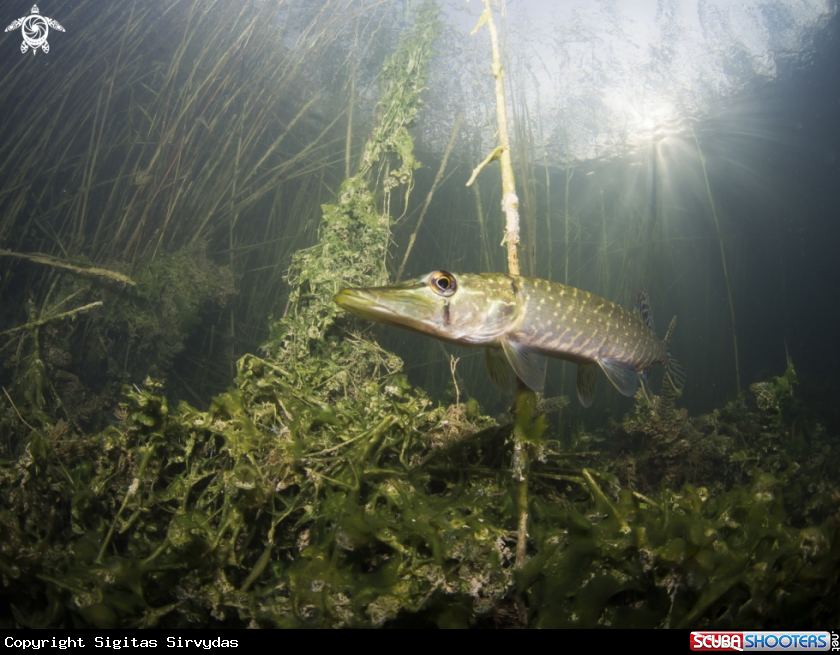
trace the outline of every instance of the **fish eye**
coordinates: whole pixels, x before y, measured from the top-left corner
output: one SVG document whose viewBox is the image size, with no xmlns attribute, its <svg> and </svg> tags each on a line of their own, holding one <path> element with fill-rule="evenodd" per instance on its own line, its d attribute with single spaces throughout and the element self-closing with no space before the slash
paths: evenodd
<svg viewBox="0 0 840 655">
<path fill-rule="evenodd" d="M 457 288 L 457 284 L 455 278 L 452 274 L 445 271 L 437 271 L 430 276 L 429 280 L 429 284 L 435 292 L 443 296 L 448 297 L 454 294 Z"/>
</svg>

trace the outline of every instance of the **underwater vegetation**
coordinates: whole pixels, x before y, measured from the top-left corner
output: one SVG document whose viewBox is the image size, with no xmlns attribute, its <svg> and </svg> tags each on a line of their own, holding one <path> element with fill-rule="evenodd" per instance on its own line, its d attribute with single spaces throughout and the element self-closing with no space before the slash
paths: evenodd
<svg viewBox="0 0 840 655">
<path fill-rule="evenodd" d="M 84 429 L 77 417 L 62 414 L 49 385 L 59 376 L 43 356 L 40 317 L 58 319 L 63 308 L 47 303 L 33 314 L 19 364 L 33 371 L 0 400 L 0 422 L 6 450 L 0 462 L 0 571 L 3 627 L 389 627 L 393 626 L 805 628 L 837 620 L 840 566 L 840 481 L 835 467 L 840 441 L 799 406 L 792 363 L 782 376 L 757 384 L 711 415 L 689 416 L 669 379 L 649 403 L 640 391 L 632 413 L 600 431 L 556 434 L 546 418 L 568 404 L 567 397 L 541 399 L 528 409 L 527 421 L 545 431 L 534 451 L 529 473 L 527 558 L 515 566 L 520 486 L 510 473 L 515 441 L 512 421 L 484 416 L 476 399 L 439 405 L 409 383 L 400 359 L 372 342 L 363 325 L 338 311 L 331 299 L 339 288 L 385 283 L 390 197 L 406 201 L 416 166 L 409 129 L 418 111 L 428 57 L 440 28 L 435 3 L 426 1 L 381 76 L 382 117 L 366 143 L 359 170 L 342 184 L 334 202 L 324 206 L 318 244 L 297 253 L 287 276 L 292 292 L 285 313 L 272 321 L 270 338 L 259 353 L 240 357 L 232 385 L 204 410 L 168 399 L 163 365 L 142 384 L 125 384 L 108 425 Z M 202 293 L 179 292 L 174 280 L 190 281 L 190 275 L 136 275 L 133 280 L 168 322 L 161 341 L 150 338 L 131 347 L 139 358 L 156 351 L 168 362 L 204 302 L 218 302 L 232 286 L 231 278 L 216 270 L 214 286 L 201 287 L 207 269 L 193 280 Z M 123 332 L 152 318 L 122 309 Z M 55 297 L 76 299 L 69 287 Z"/>
<path fill-rule="evenodd" d="M 156 258 L 136 263 L 129 276 L 118 270 L 93 268 L 84 256 L 76 257 L 73 264 L 43 256 L 25 258 L 54 269 L 47 292 L 42 298 L 30 297 L 25 302 L 26 317 L 20 326 L 0 332 L 1 376 L 12 378 L 7 390 L 11 400 L 27 408 L 28 421 L 39 426 L 54 423 L 56 412 L 79 432 L 90 427 L 104 413 L 109 415 L 120 399 L 123 385 L 132 379 L 142 380 L 149 372 L 161 378 L 171 374 L 174 362 L 208 307 L 222 308 L 234 291 L 233 275 L 227 267 L 215 265 L 207 256 L 203 242 L 172 253 L 160 253 Z M 0 421 L 0 450 L 25 434 L 23 423 L 16 426 Z"/>
<path fill-rule="evenodd" d="M 186 627 L 192 625 L 353 627 L 390 625 L 580 627 L 806 627 L 835 618 L 840 557 L 840 494 L 832 462 L 840 443 L 811 427 L 808 439 L 791 449 L 787 410 L 754 405 L 754 393 L 709 416 L 689 417 L 674 408 L 672 421 L 640 408 L 602 435 L 577 434 L 567 451 L 550 435 L 533 466 L 529 558 L 519 571 L 512 566 L 516 539 L 516 486 L 510 475 L 512 428 L 480 415 L 476 402 L 440 407 L 409 386 L 396 360 L 381 352 L 378 372 L 352 392 L 328 386 L 323 361 L 300 362 L 296 373 L 255 355 L 241 359 L 235 386 L 203 413 L 184 403 L 171 409 L 156 380 L 127 391 L 115 414 L 118 422 L 95 435 L 78 435 L 63 421 L 32 435 L 24 451 L 0 467 L 0 571 L 4 601 L 13 609 L 5 626 Z M 726 475 L 695 466 L 702 458 L 725 463 Z M 656 486 L 659 459 L 669 460 L 671 472 Z M 327 366 L 332 371 L 355 364 L 337 361 Z M 632 457 L 635 480 L 625 482 Z M 633 438 L 650 440 L 635 452 Z"/>
</svg>

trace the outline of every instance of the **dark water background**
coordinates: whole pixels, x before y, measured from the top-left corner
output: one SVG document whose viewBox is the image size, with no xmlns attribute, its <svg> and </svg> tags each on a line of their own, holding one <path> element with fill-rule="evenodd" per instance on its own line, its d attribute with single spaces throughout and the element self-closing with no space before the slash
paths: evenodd
<svg viewBox="0 0 840 655">
<path fill-rule="evenodd" d="M 702 147 L 725 248 L 736 319 L 742 387 L 782 372 L 788 352 L 810 395 L 828 402 L 838 392 L 836 372 L 840 361 L 837 339 L 840 307 L 836 285 L 840 277 L 840 88 L 839 22 L 836 15 L 818 38 L 813 60 L 782 73 L 784 80 L 767 83 L 717 103 L 713 113 L 693 126 Z M 682 403 L 694 413 L 708 411 L 734 397 L 736 391 L 730 313 L 719 248 L 695 146 L 690 133 L 660 140 L 659 147 L 607 162 L 584 163 L 576 169 L 570 184 L 571 205 L 582 243 L 571 243 L 570 283 L 630 307 L 637 287 L 644 283 L 650 291 L 660 337 L 673 313 L 679 316 L 672 351 L 685 365 L 689 377 Z M 469 205 L 471 200 L 455 178 L 436 196 L 425 227 L 427 249 L 412 259 L 411 274 L 420 274 L 435 267 L 479 271 L 475 248 L 465 247 L 441 259 L 433 246 L 453 241 L 461 245 L 476 238 L 476 219 L 455 226 L 448 211 L 437 223 L 435 206 Z M 536 177 L 539 221 L 537 275 L 563 281 L 563 221 L 565 169 L 550 167 L 553 254 L 549 257 L 545 224 L 545 172 L 538 167 Z M 601 236 L 601 193 L 605 198 L 613 292 L 621 271 L 620 222 L 628 219 L 627 196 L 648 212 L 639 229 L 643 235 L 630 251 L 635 263 L 623 294 L 604 293 L 597 260 Z M 386 331 L 383 338 L 405 357 L 410 372 L 416 372 L 416 354 L 423 338 Z M 630 406 L 601 376 L 591 421 L 605 406 L 616 416 Z M 546 394 L 574 393 L 574 370 L 570 365 L 563 385 L 561 362 L 549 362 Z M 446 347 L 470 365 L 468 379 L 485 396 L 496 393 L 481 380 L 482 356 Z M 438 379 L 449 377 L 449 365 L 439 364 Z M 494 236 L 501 230 L 501 219 L 494 215 Z M 492 214 L 495 202 L 488 199 L 484 209 Z M 434 163 L 418 175 L 432 175 Z M 579 411 L 574 399 L 570 411 Z"/>
<path fill-rule="evenodd" d="M 838 238 L 840 155 L 840 22 L 835 14 L 802 56 L 780 60 L 777 80 L 746 84 L 741 92 L 713 101 L 711 111 L 682 124 L 680 131 L 654 136 L 649 145 L 628 154 L 574 163 L 566 197 L 567 165 L 542 158 L 539 144 L 528 147 L 529 163 L 517 169 L 520 198 L 535 227 L 522 227 L 534 250 L 523 249 L 523 271 L 586 289 L 629 307 L 640 285 L 649 288 L 661 336 L 672 314 L 680 316 L 672 350 L 689 372 L 683 403 L 694 414 L 722 405 L 737 394 L 730 307 L 720 248 L 725 249 L 739 351 L 741 389 L 784 370 L 787 352 L 814 398 L 832 399 L 838 386 Z M 68 2 L 41 11 L 68 16 L 66 34 L 51 33 L 52 53 L 21 60 L 17 31 L 0 39 L 7 90 L 0 105 L 5 141 L 25 144 L 18 154 L 29 189 L 22 206 L 15 206 L 15 166 L 7 165 L 0 179 L 0 210 L 12 217 L 0 236 L 0 247 L 21 252 L 62 252 L 54 238 L 67 222 L 66 206 L 78 207 L 94 137 L 113 146 L 94 172 L 87 212 L 107 225 L 121 219 L 121 208 L 107 203 L 114 171 L 136 154 L 114 145 L 131 135 L 146 78 L 117 77 L 107 119 L 93 111 L 67 112 L 85 98 L 108 92 L 119 39 L 85 42 L 87 65 L 71 52 L 81 28 L 106 6 Z M 287 288 L 282 278 L 293 251 L 315 242 L 320 203 L 330 201 L 343 176 L 344 119 L 330 130 L 322 168 L 282 171 L 279 189 L 252 203 L 231 221 L 232 210 L 198 229 L 213 262 L 231 265 L 239 289 L 228 310 L 205 306 L 174 365 L 181 378 L 192 381 L 194 403 L 227 386 L 235 357 L 255 350 L 266 337 L 267 316 L 282 314 Z M 468 272 L 505 269 L 496 164 L 478 178 L 485 225 L 482 233 L 473 192 L 463 184 L 489 147 L 487 127 L 468 118 L 456 142 L 445 179 L 435 194 L 403 277 L 439 268 Z M 248 49 L 214 93 L 212 85 L 198 97 L 191 120 L 207 119 L 230 98 L 236 98 L 208 136 L 195 147 L 174 181 L 162 174 L 175 156 L 165 152 L 152 186 L 167 181 L 147 197 L 146 236 L 152 244 L 172 198 L 171 226 L 187 218 L 199 224 L 208 207 L 182 201 L 191 185 L 201 183 L 208 157 L 229 166 L 234 147 L 219 152 L 221 143 L 232 143 L 233 117 L 266 92 L 250 86 L 262 60 L 249 61 Z M 333 122 L 345 89 L 349 32 L 313 57 L 297 91 L 274 99 L 272 118 L 280 127 L 264 131 L 249 147 L 258 153 L 289 124 L 316 87 L 325 94 L 295 125 L 284 149 L 267 159 L 274 165 Z M 375 328 L 384 345 L 403 356 L 410 378 L 438 397 L 451 385 L 449 354 L 455 354 L 465 393 L 476 397 L 492 412 L 503 411 L 507 402 L 486 380 L 481 352 L 448 347 L 393 329 Z M 438 82 L 454 75 L 449 35 L 436 59 L 428 90 L 428 108 L 414 132 L 421 167 L 403 219 L 394 228 L 392 271 L 396 268 L 439 164 L 442 143 L 459 105 Z M 375 77 L 406 15 L 396 3 L 366 14 L 367 48 L 359 68 L 354 140 L 357 146 L 376 119 Z M 44 293 L 38 268 L 4 259 L 0 320 L 6 329 L 22 322 L 26 298 Z M 65 151 L 62 143 L 30 160 L 23 155 L 34 136 L 28 121 L 45 99 L 64 108 L 60 123 L 72 125 L 78 136 Z M 93 219 L 66 247 L 97 262 L 138 261 L 150 254 L 123 240 L 112 249 L 94 248 Z M 148 13 L 159 22 L 135 54 L 148 62 L 136 70 L 155 70 L 177 51 L 178 39 L 154 11 Z M 582 416 L 589 422 L 624 412 L 630 405 L 600 376 L 595 408 Z M 292 52 L 304 28 L 284 26 L 311 3 L 274 12 L 266 27 L 286 30 L 280 43 Z M 551 360 L 546 373 L 546 394 L 573 393 L 574 368 Z M 177 251 L 187 240 L 169 226 L 160 247 Z M 197 33 L 183 56 L 188 63 L 205 44 Z M 4 15 L 28 14 L 28 3 L 4 4 Z M 705 185 L 696 143 L 688 127 L 693 128 L 705 158 L 709 187 Z M 719 231 L 712 218 L 709 190 L 718 213 Z M 264 3 L 250 3 L 241 12 L 263 10 Z M 63 167 L 51 169 L 50 161 L 62 157 Z M 211 364 L 217 369 L 211 377 L 201 372 Z M 128 4 L 118 16 L 134 17 Z M 173 16 L 187 9 L 175 3 Z M 37 227 L 29 218 L 43 216 Z"/>
</svg>

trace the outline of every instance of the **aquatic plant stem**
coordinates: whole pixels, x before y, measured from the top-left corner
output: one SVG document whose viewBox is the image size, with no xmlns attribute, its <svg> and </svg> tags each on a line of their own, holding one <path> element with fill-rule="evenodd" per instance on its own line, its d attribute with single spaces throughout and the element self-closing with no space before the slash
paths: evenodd
<svg viewBox="0 0 840 655">
<path fill-rule="evenodd" d="M 518 93 L 521 97 L 519 106 L 515 100 L 511 105 L 513 120 L 514 132 L 517 143 L 517 160 L 521 176 L 520 188 L 524 201 L 519 217 L 520 226 L 524 223 L 521 248 L 524 254 L 523 273 L 532 276 L 536 274 L 537 248 L 537 214 L 536 191 L 533 161 L 535 161 L 534 151 L 534 137 L 527 105 L 524 101 L 525 93 L 525 88 L 522 81 L 524 74 L 520 61 L 518 77 L 519 81 Z M 512 96 L 516 99 L 518 94 L 512 92 Z"/>
<path fill-rule="evenodd" d="M 507 250 L 509 274 L 520 275 L 517 247 L 519 243 L 519 212 L 508 135 L 503 71 L 498 36 L 489 0 L 484 0 L 485 9 L 474 32 L 486 23 L 490 33 L 493 57 L 492 69 L 495 80 L 496 109 L 499 144 L 494 151 L 500 162 L 502 182 L 502 207 L 506 220 L 505 234 L 502 244 Z M 517 538 L 515 566 L 520 569 L 527 560 L 528 520 L 528 474 L 533 453 L 545 429 L 545 422 L 532 420 L 537 399 L 534 392 L 517 378 L 515 404 L 513 475 L 517 490 Z"/>
<path fill-rule="evenodd" d="M 518 276 L 520 272 L 517 248 L 519 244 L 519 202 L 515 189 L 515 182 L 510 150 L 506 111 L 506 102 L 504 88 L 504 73 L 501 60 L 498 35 L 490 6 L 489 0 L 484 0 L 485 10 L 480 20 L 486 20 L 490 34 L 493 53 L 492 71 L 495 81 L 497 124 L 500 151 L 499 156 L 502 181 L 502 207 L 506 220 L 505 234 L 502 243 L 507 250 L 509 274 Z"/>
<path fill-rule="evenodd" d="M 565 172 L 565 185 L 564 208 L 564 245 L 565 249 L 564 264 L 564 278 L 563 283 L 569 286 L 569 261 L 570 257 L 569 236 L 569 211 L 570 183 L 575 169 L 567 164 Z"/>
<path fill-rule="evenodd" d="M 625 519 L 612 502 L 607 497 L 600 488 L 589 470 L 584 467 L 581 472 L 589 487 L 593 497 L 600 506 L 611 514 L 619 524 L 621 533 L 626 534 L 630 532 L 630 528 Z"/>
<path fill-rule="evenodd" d="M 718 240 L 727 292 L 728 302 L 731 317 L 737 391 L 740 395 L 741 391 L 739 358 L 738 349 L 736 324 L 734 306 L 723 240 L 720 228 L 719 221 L 713 197 L 712 195 L 705 162 L 705 158 L 696 133 L 692 126 L 692 134 L 696 144 L 704 177 L 705 184 Z"/>
<path fill-rule="evenodd" d="M 355 96 L 356 68 L 355 53 L 358 46 L 358 20 L 357 18 L 353 47 L 350 58 L 350 84 L 348 104 L 348 117 L 345 147 L 345 178 L 351 178 L 351 164 L 352 136 L 354 113 Z"/>
<path fill-rule="evenodd" d="M 138 490 L 147 465 L 154 450 L 154 446 L 150 445 L 141 449 L 143 454 L 137 473 L 127 491 L 121 506 L 113 520 L 96 559 L 96 563 L 101 564 L 108 546 L 113 535 L 120 517 L 131 499 L 136 495 Z"/>
<path fill-rule="evenodd" d="M 432 185 L 425 199 L 421 212 L 411 236 L 403 258 L 396 275 L 396 281 L 400 282 L 408 258 L 411 252 L 420 228 L 435 191 L 440 182 L 443 177 L 454 142 L 460 129 L 463 117 L 463 113 L 459 112 L 455 120 L 447 147 L 445 151 L 439 168 Z"/>
<path fill-rule="evenodd" d="M 76 239 L 79 243 L 83 243 L 90 192 L 94 182 L 94 174 L 96 170 L 98 158 L 101 150 L 103 130 L 108 119 L 108 111 L 110 107 L 113 93 L 115 80 L 120 67 L 120 61 L 134 14 L 136 1 L 132 3 L 130 14 L 124 28 L 112 74 L 100 120 L 94 122 L 94 127 L 91 131 L 91 143 L 93 147 L 89 159 L 89 166 L 86 171 L 87 175 L 83 182 L 83 197 L 79 216 Z M 99 118 L 102 96 L 102 88 L 99 95 L 96 114 Z M 94 134 L 96 140 L 93 144 Z"/>
<path fill-rule="evenodd" d="M 78 314 L 103 305 L 103 301 L 96 301 L 69 311 L 32 320 L 24 325 L 0 332 L 0 336 L 4 336 L 26 330 L 33 329 L 46 324 L 52 321 L 75 316 Z"/>
<path fill-rule="evenodd" d="M 136 283 L 128 277 L 120 273 L 108 269 L 98 268 L 84 268 L 69 264 L 50 256 L 39 253 L 27 254 L 17 253 L 2 249 L 0 249 L 0 257 L 5 256 L 26 260 L 34 263 L 41 264 L 70 271 L 84 276 L 95 277 L 99 277 L 131 286 L 136 286 Z"/>
<path fill-rule="evenodd" d="M 33 432 L 37 432 L 37 430 L 30 425 L 23 417 L 17 408 L 14 402 L 4 387 L 0 387 L 6 397 L 9 401 L 16 414 L 23 424 Z"/>
<path fill-rule="evenodd" d="M 563 284 L 569 285 L 569 261 L 570 257 L 569 234 L 569 212 L 570 184 L 575 169 L 569 165 L 567 155 L 565 173 L 564 217 L 564 273 Z M 567 362 L 564 360 L 562 364 L 561 385 L 561 395 L 565 395 L 566 391 L 567 367 Z M 558 420 L 562 423 L 562 409 L 561 409 Z"/>
</svg>

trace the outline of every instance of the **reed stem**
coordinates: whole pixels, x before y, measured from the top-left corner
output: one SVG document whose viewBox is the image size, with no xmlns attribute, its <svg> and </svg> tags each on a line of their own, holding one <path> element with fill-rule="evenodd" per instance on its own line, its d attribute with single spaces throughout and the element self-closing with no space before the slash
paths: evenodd
<svg viewBox="0 0 840 655">
<path fill-rule="evenodd" d="M 444 155 L 432 185 L 426 197 L 420 214 L 402 260 L 399 266 L 396 276 L 396 282 L 400 281 L 408 258 L 411 252 L 427 210 L 432 200 L 435 191 L 440 182 L 443 177 L 454 142 L 460 129 L 463 117 L 462 112 L 459 112 L 456 117 Z"/>
<path fill-rule="evenodd" d="M 504 77 L 498 35 L 489 0 L 484 0 L 485 9 L 479 21 L 479 27 L 486 22 L 490 34 L 493 57 L 492 70 L 495 80 L 495 96 L 499 144 L 496 150 L 501 166 L 502 188 L 502 208 L 506 219 L 505 234 L 502 243 L 507 249 L 509 275 L 519 276 L 520 270 L 517 249 L 519 242 L 519 227 L 518 198 L 516 194 L 507 125 Z M 535 393 L 517 378 L 515 403 L 514 448 L 512 470 L 517 491 L 517 538 L 515 566 L 520 569 L 527 561 L 528 520 L 529 516 L 528 487 L 529 470 L 534 451 L 545 429 L 545 422 L 535 422 L 533 418 L 536 401 Z"/>
<path fill-rule="evenodd" d="M 692 126 L 692 134 L 697 147 L 704 178 L 705 185 L 718 240 L 727 293 L 728 303 L 732 326 L 733 350 L 735 363 L 736 385 L 738 394 L 741 394 L 741 382 L 736 323 L 734 305 L 724 245 L 718 217 L 709 181 L 705 162 L 705 158 L 696 133 Z"/>
</svg>

